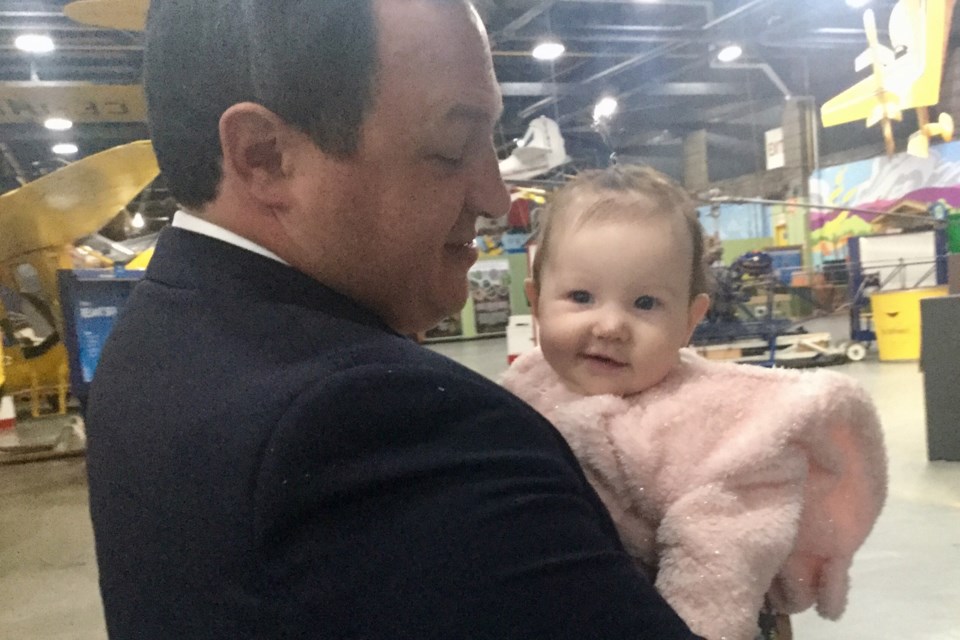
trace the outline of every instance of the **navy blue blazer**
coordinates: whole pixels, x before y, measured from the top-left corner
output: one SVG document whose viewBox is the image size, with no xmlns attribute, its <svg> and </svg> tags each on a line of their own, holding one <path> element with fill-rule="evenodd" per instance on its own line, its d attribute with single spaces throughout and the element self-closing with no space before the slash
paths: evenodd
<svg viewBox="0 0 960 640">
<path fill-rule="evenodd" d="M 607 514 L 559 434 L 526 404 L 477 374 L 392 332 L 373 314 L 289 267 L 226 243 L 178 228 L 163 233 L 145 279 L 135 290 L 104 351 L 92 387 L 88 411 L 90 497 L 105 614 L 111 639 L 141 640 L 273 638 L 453 639 L 576 638 L 665 640 L 692 637 L 686 627 L 632 565 Z"/>
</svg>

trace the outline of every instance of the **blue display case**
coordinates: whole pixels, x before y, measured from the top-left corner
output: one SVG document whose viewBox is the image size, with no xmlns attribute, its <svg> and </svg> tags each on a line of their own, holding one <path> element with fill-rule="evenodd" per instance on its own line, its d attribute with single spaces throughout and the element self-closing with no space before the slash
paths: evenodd
<svg viewBox="0 0 960 640">
<path fill-rule="evenodd" d="M 63 270 L 58 272 L 58 284 L 64 321 L 64 340 L 69 356 L 71 391 L 85 407 L 90 383 L 93 378 L 104 345 L 133 288 L 143 277 L 144 271 L 128 271 L 119 269 Z"/>
</svg>

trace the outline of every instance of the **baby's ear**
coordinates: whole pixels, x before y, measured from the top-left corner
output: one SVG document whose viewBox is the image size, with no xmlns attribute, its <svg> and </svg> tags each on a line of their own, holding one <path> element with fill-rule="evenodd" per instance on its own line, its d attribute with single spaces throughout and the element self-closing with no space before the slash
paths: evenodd
<svg viewBox="0 0 960 640">
<path fill-rule="evenodd" d="M 688 336 L 686 342 L 689 342 L 696 327 L 703 319 L 710 306 L 710 296 L 702 293 L 697 295 L 690 303 L 688 314 Z"/>
<path fill-rule="evenodd" d="M 539 292 L 537 287 L 532 278 L 526 278 L 524 282 L 524 289 L 530 305 L 532 314 L 534 318 L 538 318 L 538 312 Z"/>
</svg>

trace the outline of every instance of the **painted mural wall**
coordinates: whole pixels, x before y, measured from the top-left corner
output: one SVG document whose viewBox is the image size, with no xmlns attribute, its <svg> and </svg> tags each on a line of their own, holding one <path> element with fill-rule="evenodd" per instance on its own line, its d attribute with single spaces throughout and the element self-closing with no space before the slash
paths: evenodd
<svg viewBox="0 0 960 640">
<path fill-rule="evenodd" d="M 812 175 L 810 182 L 811 203 L 886 211 L 906 200 L 946 209 L 943 214 L 956 213 L 960 208 L 960 141 L 931 147 L 929 158 L 920 158 L 902 153 L 889 158 L 883 157 L 822 169 Z M 845 211 L 821 210 L 813 209 L 809 213 L 811 256 L 814 268 L 820 268 L 826 260 L 844 260 L 847 256 L 847 241 L 851 237 L 873 233 L 871 223 L 876 216 Z"/>
</svg>

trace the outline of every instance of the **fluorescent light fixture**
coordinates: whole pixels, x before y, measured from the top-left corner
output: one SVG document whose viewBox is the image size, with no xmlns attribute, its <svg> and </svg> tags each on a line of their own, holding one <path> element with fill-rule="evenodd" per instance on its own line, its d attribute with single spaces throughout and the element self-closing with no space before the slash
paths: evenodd
<svg viewBox="0 0 960 640">
<path fill-rule="evenodd" d="M 532 56 L 536 59 L 546 61 L 554 60 L 562 56 L 565 51 L 565 47 L 562 43 L 554 41 L 547 41 L 539 44 L 532 50 Z"/>
<path fill-rule="evenodd" d="M 857 9 L 864 7 L 869 4 L 873 0 L 846 0 L 847 5 L 852 8 Z"/>
<path fill-rule="evenodd" d="M 730 44 L 721 49 L 717 55 L 717 59 L 721 62 L 727 63 L 732 62 L 740 58 L 743 54 L 743 50 L 741 46 L 737 44 Z"/>
<path fill-rule="evenodd" d="M 612 117 L 616 112 L 618 108 L 618 102 L 615 98 L 607 96 L 599 100 L 594 109 L 593 115 L 594 119 L 598 121 Z"/>
<path fill-rule="evenodd" d="M 54 42 L 49 36 L 36 34 L 24 34 L 16 38 L 14 42 L 15 46 L 19 49 L 26 52 L 39 54 L 52 52 L 55 48 Z"/>
<path fill-rule="evenodd" d="M 47 119 L 44 123 L 44 125 L 47 129 L 55 131 L 65 131 L 70 129 L 74 126 L 71 120 L 63 118 L 57 118 L 55 117 Z"/>
<path fill-rule="evenodd" d="M 140 212 L 136 212 L 131 221 L 131 226 L 135 229 L 143 229 L 146 223 L 144 217 Z"/>
<path fill-rule="evenodd" d="M 53 146 L 52 149 L 53 153 L 60 155 L 72 155 L 77 153 L 78 149 L 77 145 L 70 143 L 60 143 Z"/>
</svg>

